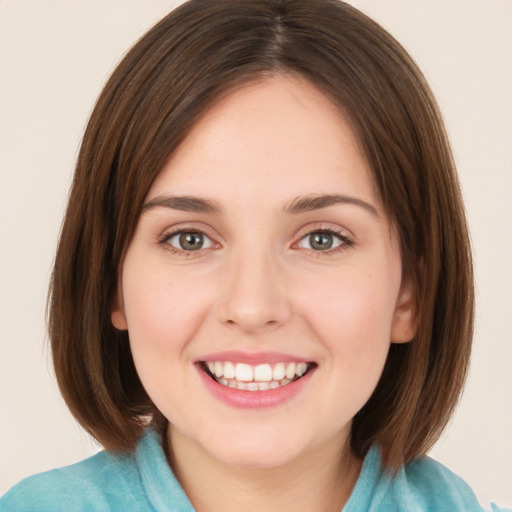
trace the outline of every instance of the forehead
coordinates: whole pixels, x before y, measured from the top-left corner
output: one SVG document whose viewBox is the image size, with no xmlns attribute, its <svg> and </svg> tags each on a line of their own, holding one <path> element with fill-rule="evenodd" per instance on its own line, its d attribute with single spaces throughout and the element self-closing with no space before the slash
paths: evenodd
<svg viewBox="0 0 512 512">
<path fill-rule="evenodd" d="M 203 115 L 169 159 L 150 189 L 147 199 L 169 193 L 210 195 L 223 199 L 238 198 L 250 203 L 252 197 L 260 201 L 262 193 L 269 198 L 284 201 L 295 195 L 337 193 L 356 195 L 367 201 L 378 202 L 370 169 L 347 119 L 338 107 L 307 80 L 294 76 L 275 76 L 247 83 L 225 96 Z"/>
</svg>

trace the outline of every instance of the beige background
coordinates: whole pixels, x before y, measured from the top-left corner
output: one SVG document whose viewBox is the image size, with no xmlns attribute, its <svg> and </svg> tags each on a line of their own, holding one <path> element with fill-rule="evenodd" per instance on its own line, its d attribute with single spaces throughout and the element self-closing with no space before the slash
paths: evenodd
<svg viewBox="0 0 512 512">
<path fill-rule="evenodd" d="M 103 83 L 125 50 L 177 2 L 158 0 L 0 0 L 0 493 L 29 474 L 78 461 L 98 449 L 77 426 L 60 398 L 46 354 L 44 312 L 47 285 L 55 246 L 80 137 L 90 111 Z M 400 40 L 422 67 L 439 100 L 450 133 L 464 191 L 474 246 L 478 294 L 477 327 L 472 371 L 461 406 L 446 433 L 431 454 L 467 480 L 484 502 L 492 499 L 503 505 L 512 505 L 512 150 L 512 0 L 351 0 L 353 4 L 374 18 Z"/>
</svg>

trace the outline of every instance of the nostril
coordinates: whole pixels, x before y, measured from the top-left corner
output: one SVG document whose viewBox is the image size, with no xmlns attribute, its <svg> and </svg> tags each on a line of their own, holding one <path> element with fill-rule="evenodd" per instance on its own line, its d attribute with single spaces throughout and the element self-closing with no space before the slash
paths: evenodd
<svg viewBox="0 0 512 512">
<path fill-rule="evenodd" d="M 224 325 L 231 327 L 237 327 L 244 331 L 249 332 L 257 332 L 271 328 L 279 327 L 280 321 L 273 319 L 266 319 L 256 315 L 239 315 L 238 318 L 229 318 L 224 320 Z"/>
</svg>

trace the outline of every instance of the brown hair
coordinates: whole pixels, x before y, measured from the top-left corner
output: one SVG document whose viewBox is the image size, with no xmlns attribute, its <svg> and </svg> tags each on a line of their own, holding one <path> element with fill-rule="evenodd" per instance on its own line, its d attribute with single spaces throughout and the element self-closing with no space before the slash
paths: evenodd
<svg viewBox="0 0 512 512">
<path fill-rule="evenodd" d="M 164 164 L 194 124 L 214 102 L 241 83 L 271 74 L 299 74 L 312 82 L 348 115 L 371 167 L 374 181 L 400 241 L 404 276 L 411 281 L 416 292 L 417 335 L 411 343 L 391 345 L 383 374 L 372 396 L 353 420 L 351 439 L 353 452 L 362 457 L 373 443 L 379 443 L 386 466 L 393 469 L 425 452 L 437 440 L 453 411 L 464 384 L 470 352 L 473 321 L 473 281 L 470 250 L 464 212 L 453 161 L 439 111 L 424 77 L 403 48 L 381 27 L 354 8 L 336 0 L 190 0 L 163 19 L 136 43 L 117 67 L 97 101 L 82 142 L 54 268 L 49 307 L 49 329 L 56 374 L 64 398 L 79 423 L 108 449 L 128 449 L 134 446 L 149 419 L 158 424 L 165 421 L 144 390 L 135 370 L 126 332 L 117 331 L 111 324 L 110 315 L 122 259 L 135 229 L 147 191 Z"/>
</svg>

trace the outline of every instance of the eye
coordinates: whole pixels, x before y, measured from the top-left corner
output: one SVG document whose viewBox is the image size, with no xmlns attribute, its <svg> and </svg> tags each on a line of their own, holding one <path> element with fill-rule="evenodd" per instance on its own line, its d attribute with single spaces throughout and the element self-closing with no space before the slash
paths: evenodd
<svg viewBox="0 0 512 512">
<path fill-rule="evenodd" d="M 342 235 L 330 230 L 318 230 L 308 234 L 301 239 L 298 244 L 299 247 L 316 251 L 328 251 L 337 248 L 346 244 L 351 245 L 348 239 Z"/>
<path fill-rule="evenodd" d="M 164 237 L 166 238 L 162 241 L 167 244 L 178 250 L 189 252 L 196 251 L 203 249 L 207 249 L 213 247 L 213 241 L 203 233 L 198 231 L 179 231 Z"/>
</svg>

